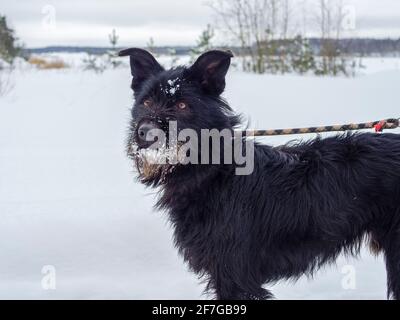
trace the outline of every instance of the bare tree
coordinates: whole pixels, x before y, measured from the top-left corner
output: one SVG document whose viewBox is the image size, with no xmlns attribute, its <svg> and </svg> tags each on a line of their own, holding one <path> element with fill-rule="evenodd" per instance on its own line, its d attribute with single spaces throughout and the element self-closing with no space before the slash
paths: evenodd
<svg viewBox="0 0 400 320">
<path fill-rule="evenodd" d="M 116 30 L 114 28 L 111 33 L 108 35 L 109 41 L 111 45 L 113 50 L 116 50 L 116 47 L 118 43 L 119 37 L 117 34 Z"/>
<path fill-rule="evenodd" d="M 301 73 L 306 73 L 308 66 L 319 75 L 337 75 L 341 73 L 347 74 L 346 61 L 340 46 L 340 41 L 342 34 L 342 27 L 345 16 L 343 0 L 304 0 L 300 2 L 292 0 L 214 0 L 208 4 L 215 11 L 217 18 L 217 30 L 225 32 L 231 37 L 235 44 L 240 46 L 244 70 L 259 73 L 269 72 L 274 73 L 301 70 Z M 315 52 L 307 37 L 309 22 L 310 11 L 314 11 L 314 21 L 320 36 L 320 59 L 314 59 Z"/>
<path fill-rule="evenodd" d="M 12 77 L 12 67 L 4 68 L 0 65 L 0 97 L 5 95 L 9 93 L 12 89 L 14 86 L 13 80 Z"/>
<path fill-rule="evenodd" d="M 343 65 L 344 61 L 342 59 L 340 50 L 339 41 L 341 37 L 342 27 L 343 21 L 345 17 L 343 8 L 344 8 L 343 0 L 319 0 L 317 10 L 316 21 L 320 31 L 321 44 L 321 48 L 320 52 L 322 57 L 322 62 L 320 70 L 320 74 L 331 74 L 336 75 L 341 72 L 345 73 L 345 69 L 343 69 Z"/>
<path fill-rule="evenodd" d="M 291 5 L 290 0 L 282 0 L 282 28 L 281 38 L 283 39 L 287 39 L 289 35 L 289 30 L 291 14 Z"/>
<path fill-rule="evenodd" d="M 119 39 L 119 37 L 115 29 L 113 29 L 111 33 L 108 35 L 110 46 L 111 44 L 111 50 L 108 50 L 108 61 L 112 68 L 116 68 L 123 64 L 118 60 L 117 55 L 117 47 Z"/>
<path fill-rule="evenodd" d="M 264 73 L 267 69 L 266 65 L 273 65 L 276 53 L 275 40 L 279 38 L 286 38 L 288 34 L 290 22 L 290 0 L 217 0 L 209 3 L 209 6 L 213 9 L 217 16 L 220 29 L 232 36 L 235 43 L 239 43 L 243 57 L 243 70 L 252 71 L 259 73 Z"/>
</svg>

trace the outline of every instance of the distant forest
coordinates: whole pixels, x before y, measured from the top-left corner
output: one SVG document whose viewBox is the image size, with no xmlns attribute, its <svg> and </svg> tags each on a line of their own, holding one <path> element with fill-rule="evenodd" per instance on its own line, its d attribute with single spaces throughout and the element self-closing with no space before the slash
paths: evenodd
<svg viewBox="0 0 400 320">
<path fill-rule="evenodd" d="M 344 54 L 352 56 L 368 57 L 369 56 L 400 56 L 400 39 L 379 39 L 357 38 L 349 39 L 331 40 L 333 41 L 337 41 L 337 45 Z M 27 54 L 37 53 L 66 52 L 72 53 L 81 52 L 86 52 L 92 54 L 106 54 L 111 49 L 108 47 L 89 47 L 67 46 L 50 46 L 52 47 L 34 48 L 28 48 L 24 49 Z M 192 47 L 188 46 L 162 46 L 158 47 L 152 47 L 151 51 L 156 54 L 165 54 L 167 55 L 173 52 L 177 55 L 187 55 L 191 53 Z M 320 55 L 322 46 L 322 40 L 318 38 L 311 38 L 309 39 L 310 46 L 315 55 Z M 237 54 L 241 54 L 241 48 L 237 47 L 228 48 Z"/>
</svg>

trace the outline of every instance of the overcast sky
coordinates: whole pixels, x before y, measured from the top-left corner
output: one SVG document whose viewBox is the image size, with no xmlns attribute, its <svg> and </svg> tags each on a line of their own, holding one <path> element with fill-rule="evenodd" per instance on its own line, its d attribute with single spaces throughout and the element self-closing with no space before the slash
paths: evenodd
<svg viewBox="0 0 400 320">
<path fill-rule="evenodd" d="M 29 47 L 34 47 L 54 45 L 75 45 L 108 46 L 108 35 L 114 27 L 120 36 L 120 46 L 126 46 L 131 45 L 144 46 L 152 36 L 156 45 L 189 45 L 193 44 L 201 31 L 209 23 L 214 21 L 213 12 L 205 3 L 210 0 L 73 0 L 1 0 L 0 14 L 5 14 L 20 38 Z M 356 14 L 356 29 L 351 32 L 352 36 L 388 37 L 400 38 L 400 0 L 347 0 L 346 3 L 354 6 Z M 293 1 L 298 5 L 304 0 Z"/>
</svg>

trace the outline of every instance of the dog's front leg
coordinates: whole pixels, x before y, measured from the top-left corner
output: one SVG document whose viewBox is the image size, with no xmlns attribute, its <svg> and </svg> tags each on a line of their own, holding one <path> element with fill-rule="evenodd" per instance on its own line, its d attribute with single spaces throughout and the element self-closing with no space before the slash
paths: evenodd
<svg viewBox="0 0 400 320">
<path fill-rule="evenodd" d="M 245 292 L 241 290 L 232 282 L 228 283 L 229 282 L 222 284 L 218 285 L 216 289 L 215 290 L 216 299 L 219 300 L 246 300 L 245 296 L 246 296 Z"/>
<path fill-rule="evenodd" d="M 218 300 L 263 300 L 272 299 L 274 298 L 271 292 L 263 288 L 260 288 L 256 290 L 252 290 L 252 292 L 246 291 L 237 288 L 229 291 L 220 290 L 216 290 L 216 296 Z"/>
<path fill-rule="evenodd" d="M 258 286 L 250 285 L 251 281 L 248 275 L 244 275 L 235 281 L 232 277 L 233 272 L 217 272 L 210 276 L 209 281 L 207 288 L 215 292 L 215 296 L 217 300 L 260 300 L 273 299 L 273 296 L 271 292 L 263 288 L 261 282 Z M 242 283 L 242 286 L 236 283 Z"/>
</svg>

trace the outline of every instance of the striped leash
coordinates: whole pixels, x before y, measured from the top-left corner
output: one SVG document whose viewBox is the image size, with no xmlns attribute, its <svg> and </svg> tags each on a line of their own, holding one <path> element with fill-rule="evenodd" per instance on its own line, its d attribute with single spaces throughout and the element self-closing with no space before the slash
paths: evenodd
<svg viewBox="0 0 400 320">
<path fill-rule="evenodd" d="M 389 119 L 371 122 L 354 124 L 337 125 L 329 126 L 312 127 L 300 128 L 284 129 L 262 130 L 248 130 L 244 132 L 249 136 L 257 137 L 264 136 L 274 136 L 287 135 L 302 134 L 317 133 L 330 132 L 351 131 L 365 129 L 375 129 L 376 132 L 381 132 L 386 129 L 397 129 L 400 125 L 400 118 L 397 119 L 393 118 Z"/>
</svg>

